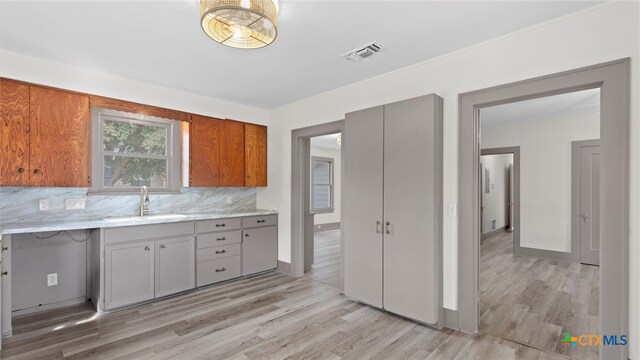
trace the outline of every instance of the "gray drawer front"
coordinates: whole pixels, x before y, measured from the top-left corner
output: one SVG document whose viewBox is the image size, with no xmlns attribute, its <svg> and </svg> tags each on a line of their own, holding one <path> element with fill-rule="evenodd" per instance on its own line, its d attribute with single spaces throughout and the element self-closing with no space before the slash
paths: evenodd
<svg viewBox="0 0 640 360">
<path fill-rule="evenodd" d="M 151 239 L 171 237 L 185 235 L 190 235 L 194 233 L 194 222 L 176 222 L 172 223 L 144 225 L 120 227 L 114 228 L 108 228 L 104 230 L 106 244 L 110 244 L 130 241 L 135 240 Z"/>
<path fill-rule="evenodd" d="M 231 279 L 236 278 L 241 276 L 241 261 L 240 256 L 233 256 L 220 259 L 201 262 L 197 263 L 197 270 L 196 274 L 197 278 L 197 286 L 202 286 Z"/>
<path fill-rule="evenodd" d="M 213 233 L 201 234 L 197 235 L 197 248 L 203 248 L 233 244 L 241 242 L 241 233 L 240 229 L 235 231 L 221 232 L 217 233 Z"/>
<path fill-rule="evenodd" d="M 243 218 L 243 228 L 252 228 L 257 227 L 277 225 L 277 215 L 269 215 L 265 216 L 259 216 Z"/>
<path fill-rule="evenodd" d="M 206 220 L 196 222 L 196 229 L 198 233 L 221 231 L 235 230 L 241 228 L 241 220 L 238 218 L 232 218 L 228 219 Z"/>
<path fill-rule="evenodd" d="M 223 246 L 210 247 L 202 249 L 198 249 L 196 253 L 196 261 L 199 262 L 213 260 L 227 257 L 232 256 L 237 256 L 241 254 L 241 243 L 232 244 Z"/>
</svg>

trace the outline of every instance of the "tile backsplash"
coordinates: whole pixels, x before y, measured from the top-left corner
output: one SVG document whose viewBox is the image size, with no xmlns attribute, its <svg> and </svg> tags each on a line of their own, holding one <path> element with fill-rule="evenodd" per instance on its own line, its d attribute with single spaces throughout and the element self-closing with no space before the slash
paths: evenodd
<svg viewBox="0 0 640 360">
<path fill-rule="evenodd" d="M 140 194 L 122 195 L 88 193 L 86 188 L 12 188 L 0 188 L 0 223 L 9 223 L 66 220 L 91 219 L 115 216 L 138 215 Z M 252 210 L 256 208 L 256 188 L 184 188 L 177 194 L 150 194 L 149 214 L 178 213 L 213 213 Z M 65 199 L 86 199 L 85 209 L 79 210 L 65 210 Z M 49 203 L 49 210 L 39 211 L 39 199 L 47 199 Z M 227 196 L 232 196 L 232 204 L 227 204 Z"/>
</svg>

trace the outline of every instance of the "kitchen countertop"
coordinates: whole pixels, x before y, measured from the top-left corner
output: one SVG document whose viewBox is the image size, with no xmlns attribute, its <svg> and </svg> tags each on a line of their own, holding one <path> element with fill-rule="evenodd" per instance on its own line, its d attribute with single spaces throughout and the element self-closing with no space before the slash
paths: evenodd
<svg viewBox="0 0 640 360">
<path fill-rule="evenodd" d="M 0 235 L 56 231 L 77 230 L 130 226 L 178 222 L 229 218 L 270 215 L 279 214 L 274 210 L 255 209 L 250 211 L 222 213 L 173 214 L 153 214 L 142 217 L 135 216 L 109 217 L 92 219 L 66 220 L 16 223 L 0 224 Z"/>
</svg>

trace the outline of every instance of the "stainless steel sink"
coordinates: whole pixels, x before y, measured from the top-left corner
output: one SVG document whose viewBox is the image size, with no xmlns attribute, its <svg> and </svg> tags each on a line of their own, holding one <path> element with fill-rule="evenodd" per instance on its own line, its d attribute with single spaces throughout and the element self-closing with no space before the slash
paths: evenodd
<svg viewBox="0 0 640 360">
<path fill-rule="evenodd" d="M 186 215 L 178 214 L 159 214 L 157 215 L 135 216 L 113 217 L 103 218 L 103 220 L 112 223 L 133 223 L 150 221 L 151 222 L 156 221 L 160 221 L 160 222 L 165 220 L 169 221 L 173 220 L 177 220 L 188 217 Z"/>
</svg>

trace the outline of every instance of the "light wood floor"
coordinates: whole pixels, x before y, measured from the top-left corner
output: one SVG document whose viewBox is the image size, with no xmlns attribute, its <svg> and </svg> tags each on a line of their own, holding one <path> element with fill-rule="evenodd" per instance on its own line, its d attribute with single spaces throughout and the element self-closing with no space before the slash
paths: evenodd
<svg viewBox="0 0 640 360">
<path fill-rule="evenodd" d="M 82 306 L 22 317 L 14 319 L 14 336 L 5 340 L 0 358 L 7 359 L 299 359 L 556 359 L 556 356 L 482 333 L 470 335 L 450 330 L 439 330 L 418 324 L 350 300 L 341 295 L 336 288 L 314 280 L 310 277 L 294 278 L 278 273 L 270 273 L 251 278 L 228 283 L 188 294 L 103 315 L 94 319 L 92 309 Z"/>
<path fill-rule="evenodd" d="M 311 270 L 307 273 L 316 280 L 338 288 L 340 287 L 340 229 L 323 231 L 314 233 L 314 263 Z"/>
<path fill-rule="evenodd" d="M 481 247 L 480 278 L 480 330 L 484 332 L 551 352 L 562 354 L 578 359 L 598 359 L 598 347 L 584 347 L 576 346 L 572 351 L 559 341 L 566 331 L 574 335 L 587 334 L 598 334 L 599 278 L 599 267 L 530 257 L 513 256 L 512 233 L 505 232 L 485 240 Z"/>
</svg>

